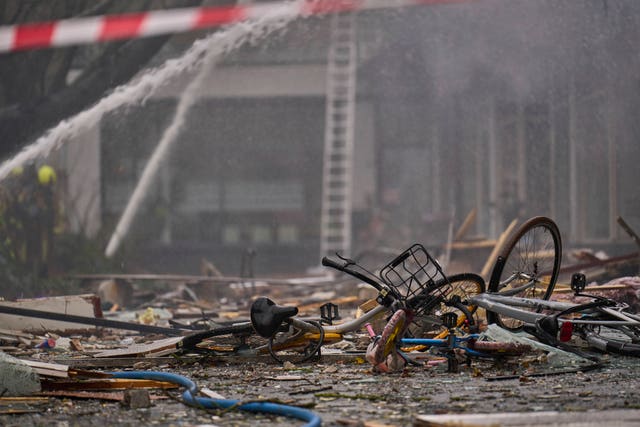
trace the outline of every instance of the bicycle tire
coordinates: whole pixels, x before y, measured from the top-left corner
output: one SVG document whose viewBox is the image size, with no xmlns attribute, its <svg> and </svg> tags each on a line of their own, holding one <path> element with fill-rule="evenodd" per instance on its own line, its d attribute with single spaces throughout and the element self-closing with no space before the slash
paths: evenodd
<svg viewBox="0 0 640 427">
<path fill-rule="evenodd" d="M 562 244 L 559 230 L 554 221 L 547 217 L 541 216 L 536 216 L 523 223 L 512 235 L 498 255 L 505 261 L 503 263 L 497 262 L 492 273 L 488 292 L 501 294 L 506 292 L 513 296 L 548 300 L 552 294 L 559 272 L 562 255 Z M 493 312 L 487 311 L 487 323 L 495 323 L 504 328 L 513 331 L 523 330 L 524 322 Z M 520 278 L 512 281 L 507 285 L 502 285 L 508 278 L 519 273 L 524 273 L 533 278 L 535 284 L 521 292 L 509 293 L 526 283 L 525 279 Z M 538 284 L 545 282 L 547 287 L 542 289 Z"/>
<path fill-rule="evenodd" d="M 480 276 L 474 273 L 460 273 L 449 276 L 446 281 L 444 280 L 440 282 L 440 286 L 450 286 L 450 290 L 446 294 L 447 300 L 455 295 L 459 296 L 463 302 L 467 301 L 473 296 L 486 292 L 486 285 L 484 279 Z M 441 315 L 458 309 L 454 307 L 446 305 L 444 300 L 437 303 L 439 304 L 432 307 L 425 317 L 418 317 L 414 319 L 411 329 L 411 335 L 415 336 L 434 335 L 427 332 L 434 332 L 426 329 L 426 321 L 421 325 L 422 321 L 429 318 L 429 315 L 434 314 L 438 315 L 436 324 L 439 325 Z M 440 331 L 440 326 L 435 338 L 443 338 L 447 336 L 448 330 Z M 466 316 L 463 315 L 458 318 L 457 326 L 460 327 L 466 323 Z M 476 312 L 477 306 L 469 304 L 465 306 L 472 315 Z M 475 324 L 474 319 L 469 319 L 471 324 Z"/>
<path fill-rule="evenodd" d="M 193 348 L 202 341 L 210 338 L 228 335 L 239 336 L 243 336 L 256 335 L 253 327 L 250 322 L 243 322 L 241 323 L 228 325 L 217 327 L 213 329 L 196 332 L 185 336 L 181 344 L 182 348 Z"/>
<path fill-rule="evenodd" d="M 275 361 L 282 363 L 288 361 L 295 364 L 302 363 L 310 360 L 315 357 L 320 355 L 320 351 L 324 341 L 324 329 L 320 323 L 316 321 L 307 321 L 317 329 L 319 334 L 317 341 L 312 339 L 306 339 L 304 331 L 300 331 L 280 344 L 274 344 L 280 332 L 276 332 L 268 341 L 268 352 Z"/>
</svg>

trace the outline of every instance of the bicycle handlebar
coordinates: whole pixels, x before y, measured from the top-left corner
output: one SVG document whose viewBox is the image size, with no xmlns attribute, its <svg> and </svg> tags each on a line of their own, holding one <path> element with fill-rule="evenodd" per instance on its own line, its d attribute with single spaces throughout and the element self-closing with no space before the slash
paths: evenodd
<svg viewBox="0 0 640 427">
<path fill-rule="evenodd" d="M 346 259 L 340 259 L 344 262 L 338 262 L 337 260 L 324 256 L 321 262 L 323 266 L 329 267 L 348 274 L 359 279 L 372 286 L 379 291 L 390 291 L 396 296 L 394 292 L 382 283 L 373 275 L 358 265 L 355 261 Z M 352 267 L 351 266 L 357 267 L 357 269 Z"/>
<path fill-rule="evenodd" d="M 330 267 L 340 271 L 344 271 L 344 266 L 340 264 L 333 259 L 330 258 L 326 256 L 324 256 L 321 261 L 322 265 Z"/>
</svg>

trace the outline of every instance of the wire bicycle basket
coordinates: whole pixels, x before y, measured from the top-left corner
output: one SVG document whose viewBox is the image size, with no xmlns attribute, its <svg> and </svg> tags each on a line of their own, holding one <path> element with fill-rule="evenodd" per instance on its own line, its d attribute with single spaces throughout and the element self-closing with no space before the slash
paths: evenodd
<svg viewBox="0 0 640 427">
<path fill-rule="evenodd" d="M 435 258 L 430 255 L 422 244 L 414 244 L 381 269 L 379 274 L 381 279 L 400 296 L 401 300 L 409 306 L 418 315 L 425 313 L 440 302 L 446 299 L 451 290 L 451 286 L 441 267 Z"/>
</svg>

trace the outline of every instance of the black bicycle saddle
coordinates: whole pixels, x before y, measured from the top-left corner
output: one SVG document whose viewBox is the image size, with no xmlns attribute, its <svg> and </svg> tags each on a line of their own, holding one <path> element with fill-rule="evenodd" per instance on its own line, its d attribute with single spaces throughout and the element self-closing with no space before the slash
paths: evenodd
<svg viewBox="0 0 640 427">
<path fill-rule="evenodd" d="M 298 312 L 298 308 L 293 306 L 279 306 L 273 301 L 266 297 L 260 297 L 253 302 L 251 309 L 251 322 L 253 327 L 258 334 L 265 338 L 269 338 L 274 335 L 283 322 L 290 317 L 295 316 Z"/>
</svg>

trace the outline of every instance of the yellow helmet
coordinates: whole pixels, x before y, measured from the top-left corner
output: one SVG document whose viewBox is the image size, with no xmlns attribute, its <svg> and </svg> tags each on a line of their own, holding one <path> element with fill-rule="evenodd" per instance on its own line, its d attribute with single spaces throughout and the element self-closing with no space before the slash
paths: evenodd
<svg viewBox="0 0 640 427">
<path fill-rule="evenodd" d="M 38 180 L 40 184 L 45 185 L 52 184 L 56 182 L 56 174 L 53 168 L 47 165 L 42 165 L 38 170 Z"/>
</svg>

